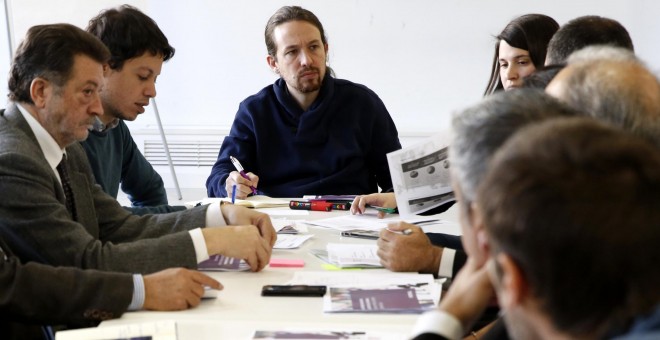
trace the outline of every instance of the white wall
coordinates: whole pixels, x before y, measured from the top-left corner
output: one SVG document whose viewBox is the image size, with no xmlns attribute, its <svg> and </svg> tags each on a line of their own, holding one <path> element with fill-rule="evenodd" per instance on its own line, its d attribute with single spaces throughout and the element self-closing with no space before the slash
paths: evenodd
<svg viewBox="0 0 660 340">
<path fill-rule="evenodd" d="M 660 44 L 656 43 L 660 30 L 660 3 L 653 1 L 582 1 L 564 0 L 546 1 L 408 0 L 349 0 L 339 1 L 309 0 L 296 2 L 316 13 L 324 25 L 329 38 L 330 50 L 330 63 L 339 77 L 362 83 L 373 89 L 384 101 L 402 134 L 431 133 L 448 127 L 450 113 L 480 99 L 488 79 L 493 50 L 493 38 L 512 17 L 531 12 L 539 12 L 553 16 L 560 24 L 580 15 L 595 14 L 615 18 L 628 28 L 638 48 L 639 55 L 660 69 Z M 193 1 L 163 0 L 150 2 L 149 11 L 163 27 L 177 49 L 177 55 L 164 69 L 159 85 L 159 108 L 167 118 L 165 124 L 230 126 L 240 101 L 275 80 L 265 61 L 266 52 L 263 39 L 263 29 L 268 18 L 276 9 L 292 2 L 251 0 L 235 1 Z M 154 123 L 153 116 L 142 120 L 138 124 Z"/>
<path fill-rule="evenodd" d="M 484 1 L 479 0 L 299 0 L 294 2 L 275 0 L 133 0 L 125 1 L 142 9 L 156 20 L 177 50 L 174 58 L 164 66 L 158 81 L 158 106 L 166 130 L 188 128 L 214 134 L 229 128 L 240 101 L 277 79 L 266 66 L 263 30 L 268 17 L 282 5 L 298 4 L 311 10 L 320 18 L 328 34 L 330 49 L 330 63 L 339 77 L 367 85 L 382 98 L 403 136 L 427 135 L 448 128 L 451 113 L 480 99 L 488 78 L 493 51 L 493 37 L 513 18 L 522 14 L 536 12 L 551 15 L 561 24 L 577 16 L 593 14 L 614 18 L 627 27 L 633 39 L 638 55 L 656 70 L 660 69 L 660 45 L 656 42 L 660 34 L 660 2 L 649 0 L 616 1 L 584 0 L 523 1 L 519 0 Z M 124 3 L 120 1 L 50 0 L 13 0 L 12 4 L 16 38 L 19 42 L 29 26 L 40 23 L 66 21 L 84 27 L 88 19 L 106 7 Z M 149 111 L 129 126 L 135 132 L 149 131 L 155 127 L 155 116 Z M 6 84 L 4 69 L 0 69 L 0 84 Z"/>
</svg>

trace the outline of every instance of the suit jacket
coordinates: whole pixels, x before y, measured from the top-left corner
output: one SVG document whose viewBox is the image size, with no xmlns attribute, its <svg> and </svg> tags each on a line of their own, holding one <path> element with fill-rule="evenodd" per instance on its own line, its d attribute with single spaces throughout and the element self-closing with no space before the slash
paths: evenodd
<svg viewBox="0 0 660 340">
<path fill-rule="evenodd" d="M 95 183 L 85 153 L 78 142 L 66 148 L 67 160 L 78 218 L 75 222 L 66 209 L 64 192 L 54 172 L 47 162 L 33 132 L 15 104 L 11 103 L 7 110 L 0 112 L 0 234 L 23 262 L 34 261 L 47 264 L 128 272 L 150 273 L 170 267 L 196 268 L 197 264 L 193 243 L 188 230 L 205 226 L 206 206 L 169 214 L 135 216 L 121 207 L 114 198 L 106 194 Z"/>
<path fill-rule="evenodd" d="M 5 339 L 43 339 L 45 334 L 43 324 L 65 324 L 79 326 L 92 326 L 103 320 L 120 316 L 127 308 L 131 300 L 133 291 L 133 282 L 130 274 L 111 273 L 62 267 L 58 268 L 36 263 L 21 264 L 0 237 L 0 338 Z"/>
</svg>

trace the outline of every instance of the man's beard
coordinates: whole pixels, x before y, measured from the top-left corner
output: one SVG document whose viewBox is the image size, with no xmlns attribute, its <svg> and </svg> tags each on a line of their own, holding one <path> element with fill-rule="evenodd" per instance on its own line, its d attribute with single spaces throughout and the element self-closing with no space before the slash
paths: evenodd
<svg viewBox="0 0 660 340">
<path fill-rule="evenodd" d="M 307 69 L 302 71 L 301 71 L 297 79 L 296 89 L 301 93 L 309 93 L 317 91 L 320 89 L 322 81 L 320 71 L 317 69 Z M 302 80 L 301 75 L 311 70 L 316 71 L 317 76 L 315 78 L 307 80 Z"/>
</svg>

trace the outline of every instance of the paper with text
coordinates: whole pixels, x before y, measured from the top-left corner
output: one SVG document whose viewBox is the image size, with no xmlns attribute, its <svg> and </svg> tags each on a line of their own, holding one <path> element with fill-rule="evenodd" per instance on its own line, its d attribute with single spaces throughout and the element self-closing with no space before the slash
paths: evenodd
<svg viewBox="0 0 660 340">
<path fill-rule="evenodd" d="M 378 248 L 376 244 L 332 243 L 328 243 L 326 247 L 330 263 L 334 264 L 341 268 L 350 267 L 382 267 L 377 252 Z"/>
<path fill-rule="evenodd" d="M 305 235 L 297 235 L 283 234 L 279 234 L 277 238 L 276 242 L 273 248 L 276 249 L 293 249 L 298 248 L 306 241 L 310 239 L 313 235 L 309 234 Z"/>
<path fill-rule="evenodd" d="M 443 220 L 435 216 L 415 216 L 403 217 L 395 214 L 387 215 L 383 218 L 378 218 L 376 212 L 375 212 L 358 215 L 350 215 L 350 214 L 323 219 L 305 221 L 305 223 L 332 229 L 343 231 L 355 229 L 368 230 L 380 230 L 386 227 L 390 223 L 394 223 L 403 221 L 409 223 L 419 225 L 420 227 L 437 223 L 444 223 Z"/>
<path fill-rule="evenodd" d="M 430 137 L 427 141 L 389 153 L 387 156 L 399 213 L 404 216 L 408 216 L 424 212 L 448 202 L 455 200 L 451 185 L 448 155 L 449 133 L 441 133 Z"/>
</svg>

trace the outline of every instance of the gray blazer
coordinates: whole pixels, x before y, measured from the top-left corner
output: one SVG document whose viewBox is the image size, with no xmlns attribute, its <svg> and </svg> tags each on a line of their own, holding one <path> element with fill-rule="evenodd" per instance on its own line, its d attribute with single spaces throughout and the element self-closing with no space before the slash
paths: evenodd
<svg viewBox="0 0 660 340">
<path fill-rule="evenodd" d="M 0 235 L 23 262 L 34 261 L 54 265 L 69 266 L 126 272 L 149 273 L 171 267 L 197 268 L 196 255 L 188 230 L 205 226 L 206 206 L 169 214 L 136 216 L 123 209 L 114 198 L 106 194 L 96 185 L 85 154 L 78 142 L 66 148 L 68 165 L 74 194 L 78 221 L 74 221 L 66 209 L 63 190 L 53 171 L 48 164 L 32 131 L 15 104 L 11 103 L 8 109 L 0 112 Z"/>
<path fill-rule="evenodd" d="M 44 330 L 40 324 L 64 324 L 72 326 L 94 326 L 100 321 L 117 317 L 125 312 L 132 298 L 133 282 L 130 274 L 105 272 L 65 267 L 54 267 L 32 262 L 23 265 L 11 253 L 0 237 L 0 330 L 3 339 L 34 339 L 43 338 Z"/>
</svg>

